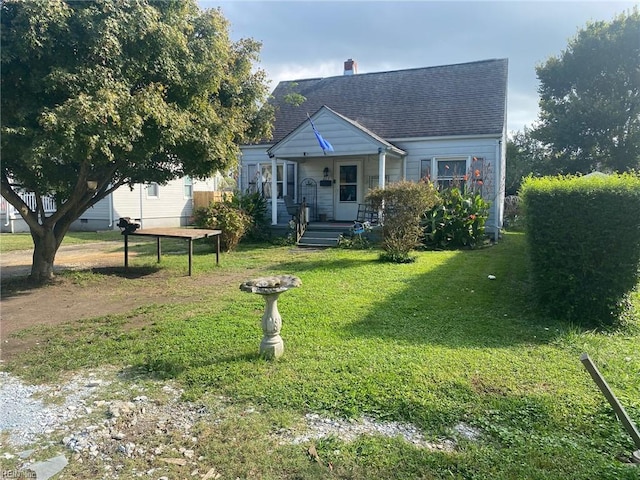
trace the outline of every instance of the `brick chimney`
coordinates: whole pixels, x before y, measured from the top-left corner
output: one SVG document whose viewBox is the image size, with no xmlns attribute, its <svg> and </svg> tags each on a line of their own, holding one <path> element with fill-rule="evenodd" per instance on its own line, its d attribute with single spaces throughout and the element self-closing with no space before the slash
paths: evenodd
<svg viewBox="0 0 640 480">
<path fill-rule="evenodd" d="M 344 62 L 344 75 L 353 75 L 357 74 L 357 62 L 352 59 L 348 59 L 348 60 Z"/>
</svg>

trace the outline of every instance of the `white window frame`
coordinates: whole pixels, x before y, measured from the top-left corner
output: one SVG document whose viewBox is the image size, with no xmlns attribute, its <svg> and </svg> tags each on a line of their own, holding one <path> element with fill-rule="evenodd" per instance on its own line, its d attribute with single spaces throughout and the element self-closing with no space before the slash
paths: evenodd
<svg viewBox="0 0 640 480">
<path fill-rule="evenodd" d="M 190 176 L 187 176 L 183 177 L 183 194 L 185 199 L 192 199 L 193 197 L 193 180 Z"/>
<path fill-rule="evenodd" d="M 471 165 L 472 155 L 449 155 L 447 156 L 434 156 L 431 160 L 431 181 L 438 187 L 442 187 L 444 181 L 450 183 L 455 180 L 459 180 L 463 183 L 467 183 L 465 177 L 468 173 Z M 441 162 L 459 162 L 461 161 L 465 161 L 465 169 L 461 176 L 455 175 L 438 175 L 439 172 L 438 167 Z"/>
<path fill-rule="evenodd" d="M 261 163 L 251 163 L 245 165 L 248 178 L 242 182 L 245 189 L 251 192 L 258 191 L 265 195 L 265 189 L 268 195 L 263 198 L 271 200 L 270 190 L 271 184 L 271 178 L 270 174 L 272 165 L 270 161 Z M 298 169 L 297 162 L 286 161 L 282 160 L 277 162 L 276 167 L 280 178 L 276 183 L 280 186 L 279 190 L 283 194 L 276 199 L 283 204 L 285 195 L 291 195 L 294 199 L 297 198 L 297 191 Z M 292 186 L 288 181 L 288 170 L 293 165 L 294 173 Z M 265 176 L 265 172 L 269 172 L 269 177 Z M 293 187 L 293 192 L 288 191 Z"/>
<path fill-rule="evenodd" d="M 146 195 L 148 199 L 155 199 L 159 198 L 159 184 L 156 182 L 151 182 L 147 184 L 146 193 Z"/>
</svg>

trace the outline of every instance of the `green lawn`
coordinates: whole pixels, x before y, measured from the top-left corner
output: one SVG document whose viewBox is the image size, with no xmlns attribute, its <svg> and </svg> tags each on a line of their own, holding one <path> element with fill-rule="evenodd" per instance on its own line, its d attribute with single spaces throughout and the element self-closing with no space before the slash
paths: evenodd
<svg viewBox="0 0 640 480">
<path fill-rule="evenodd" d="M 380 264 L 377 252 L 333 249 L 320 252 L 303 251 L 293 254 L 290 247 L 243 246 L 238 252 L 223 255 L 221 267 L 213 267 L 203 246 L 198 250 L 194 276 L 236 274 L 248 269 L 261 275 L 289 273 L 300 276 L 304 285 L 282 295 L 278 305 L 283 318 L 284 357 L 271 363 L 258 358 L 259 322 L 264 302 L 257 296 L 240 292 L 237 284 L 204 294 L 201 302 L 176 305 L 142 305 L 134 312 L 97 318 L 57 328 L 38 329 L 37 334 L 47 339 L 37 351 L 28 352 L 4 368 L 31 379 L 50 380 L 63 371 L 106 365 L 120 366 L 152 378 L 174 379 L 184 386 L 186 399 L 204 401 L 209 394 L 225 395 L 240 409 L 245 405 L 257 405 L 260 415 L 228 419 L 219 429 L 204 428 L 199 453 L 208 457 L 231 478 L 254 478 L 597 479 L 639 479 L 640 469 L 617 460 L 636 449 L 578 359 L 581 353 L 587 351 L 636 423 L 640 423 L 640 296 L 635 294 L 636 320 L 623 331 L 604 333 L 583 330 L 538 314 L 529 291 L 523 234 L 510 233 L 496 246 L 474 251 L 419 253 L 415 264 Z M 454 453 L 421 450 L 398 439 L 365 436 L 350 444 L 333 437 L 316 443 L 319 457 L 333 465 L 333 471 L 309 461 L 301 447 L 276 444 L 267 433 L 289 425 L 308 412 L 344 418 L 369 417 L 410 422 L 420 428 L 427 439 L 457 438 L 458 446 Z M 458 438 L 452 428 L 461 422 L 483 432 L 479 440 Z M 126 329 L 129 320 L 149 317 L 148 328 Z M 169 258 L 162 268 L 184 270 L 184 259 Z M 136 257 L 136 264 L 153 263 L 153 248 L 146 247 L 147 257 Z M 167 282 L 167 296 L 180 293 L 173 283 Z"/>
<path fill-rule="evenodd" d="M 70 232 L 65 235 L 62 245 L 70 245 L 105 241 L 122 242 L 122 237 L 119 231 L 103 231 L 101 232 Z M 0 253 L 5 253 L 10 251 L 23 250 L 33 250 L 33 242 L 30 233 L 19 233 L 15 234 L 7 233 L 2 233 L 0 236 Z"/>
</svg>

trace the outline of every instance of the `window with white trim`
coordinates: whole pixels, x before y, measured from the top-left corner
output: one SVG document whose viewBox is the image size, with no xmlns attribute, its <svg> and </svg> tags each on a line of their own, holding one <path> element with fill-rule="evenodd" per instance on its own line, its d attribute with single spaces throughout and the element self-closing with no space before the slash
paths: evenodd
<svg viewBox="0 0 640 480">
<path fill-rule="evenodd" d="M 420 174 L 422 179 L 430 179 L 440 189 L 446 189 L 454 186 L 470 188 L 477 192 L 482 194 L 485 174 L 485 160 L 483 157 L 471 156 L 452 156 L 448 157 L 440 156 L 421 160 L 421 167 Z"/>
<path fill-rule="evenodd" d="M 183 177 L 184 197 L 185 198 L 189 199 L 193 197 L 193 181 L 191 177 L 187 176 Z"/>
<path fill-rule="evenodd" d="M 147 185 L 147 198 L 158 198 L 159 196 L 159 187 L 158 183 L 154 182 L 152 182 Z"/>
<path fill-rule="evenodd" d="M 269 199 L 273 196 L 271 195 L 272 185 L 272 167 L 271 163 L 265 163 L 263 164 L 248 164 L 243 171 L 246 172 L 246 177 L 242 181 L 243 186 L 250 193 L 257 192 L 261 192 L 264 198 Z M 295 198 L 296 192 L 297 164 L 294 162 L 284 162 L 276 164 L 277 199 L 282 199 L 285 195 L 289 195 Z"/>
<path fill-rule="evenodd" d="M 436 180 L 438 188 L 450 188 L 457 185 L 460 186 L 466 182 L 467 176 L 467 158 L 460 158 L 440 159 L 436 158 Z"/>
<path fill-rule="evenodd" d="M 272 164 L 265 164 L 261 165 L 260 174 L 261 190 L 264 198 L 268 199 L 272 198 Z M 276 177 L 277 193 L 276 198 L 283 198 L 283 165 L 276 165 Z"/>
</svg>

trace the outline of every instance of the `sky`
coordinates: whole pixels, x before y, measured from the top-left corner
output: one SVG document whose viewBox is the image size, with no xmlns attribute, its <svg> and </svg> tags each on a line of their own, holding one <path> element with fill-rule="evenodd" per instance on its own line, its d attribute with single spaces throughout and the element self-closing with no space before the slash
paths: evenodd
<svg viewBox="0 0 640 480">
<path fill-rule="evenodd" d="M 461 63 L 496 58 L 508 58 L 509 66 L 507 127 L 510 132 L 532 126 L 538 115 L 538 82 L 534 68 L 551 57 L 560 55 L 574 36 L 591 21 L 609 21 L 619 14 L 631 9 L 640 2 L 618 1 L 474 1 L 314 1 L 224 1 L 198 0 L 202 8 L 220 8 L 229 22 L 231 39 L 252 38 L 262 43 L 259 67 L 266 71 L 272 91 L 279 81 L 342 75 L 344 61 L 352 57 L 357 63 L 358 74 Z"/>
</svg>

